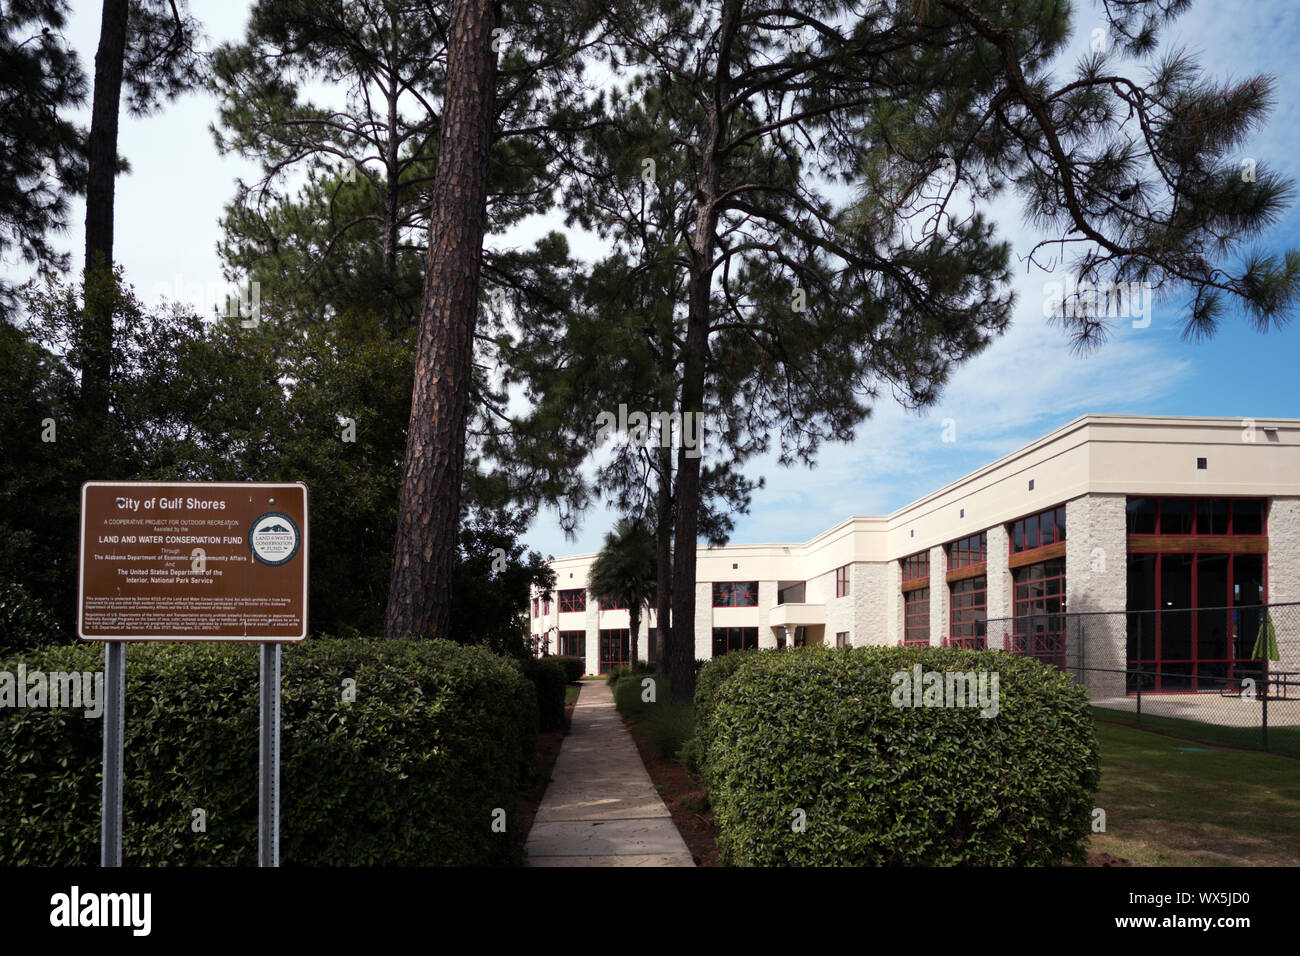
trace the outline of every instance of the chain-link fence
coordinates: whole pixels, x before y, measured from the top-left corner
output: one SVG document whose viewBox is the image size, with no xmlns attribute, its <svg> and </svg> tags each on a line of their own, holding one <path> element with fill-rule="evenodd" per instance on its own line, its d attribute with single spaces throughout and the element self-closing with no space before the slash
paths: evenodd
<svg viewBox="0 0 1300 956">
<path fill-rule="evenodd" d="M 1270 751 L 1300 757 L 1300 603 L 1227 607 L 1079 613 L 1042 613 L 985 621 L 985 646 L 1035 658 L 1071 673 L 1088 689 L 1097 717 L 1203 742 Z"/>
</svg>

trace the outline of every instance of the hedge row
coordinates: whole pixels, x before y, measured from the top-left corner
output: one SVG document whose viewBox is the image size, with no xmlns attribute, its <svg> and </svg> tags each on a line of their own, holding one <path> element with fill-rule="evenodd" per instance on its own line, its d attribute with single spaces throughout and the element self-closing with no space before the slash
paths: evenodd
<svg viewBox="0 0 1300 956">
<path fill-rule="evenodd" d="M 540 730 L 544 732 L 560 730 L 564 725 L 566 689 L 568 681 L 566 667 L 554 658 L 544 657 L 526 660 L 523 665 L 524 673 L 534 685 L 539 707 Z"/>
<path fill-rule="evenodd" d="M 715 816 L 721 861 L 735 865 L 1039 865 L 1082 860 L 1099 776 L 1098 752 L 1085 692 L 1065 673 L 1028 659 L 993 651 L 875 647 L 845 650 L 814 648 L 791 652 L 751 654 L 719 668 L 709 677 L 697 732 L 703 772 Z M 999 676 L 996 716 L 983 717 L 977 709 L 949 706 L 896 706 L 897 673 L 913 676 L 918 663 L 924 672 L 982 672 Z"/>
<path fill-rule="evenodd" d="M 552 656 L 551 660 L 560 662 L 565 667 L 567 682 L 572 683 L 580 681 L 584 675 L 586 670 L 586 663 L 584 658 L 573 656 Z"/>
<path fill-rule="evenodd" d="M 444 641 L 418 642 L 316 639 L 284 647 L 282 668 L 281 856 L 286 865 L 473 865 L 513 863 L 519 858 L 513 818 L 518 785 L 531 771 L 539 719 L 535 691 L 516 663 L 481 650 Z M 131 645 L 128 649 L 124 803 L 124 862 L 129 865 L 254 865 L 257 845 L 258 648 L 226 644 Z M 4 709 L 0 722 L 0 865 L 94 865 L 98 859 L 102 722 L 71 709 Z M 15 673 L 19 659 L 32 671 L 102 671 L 103 651 L 96 645 L 54 647 L 1 661 L 0 670 Z M 505 809 L 506 833 L 493 832 L 493 810 Z M 204 810 L 206 831 L 196 832 L 199 809 Z"/>
</svg>

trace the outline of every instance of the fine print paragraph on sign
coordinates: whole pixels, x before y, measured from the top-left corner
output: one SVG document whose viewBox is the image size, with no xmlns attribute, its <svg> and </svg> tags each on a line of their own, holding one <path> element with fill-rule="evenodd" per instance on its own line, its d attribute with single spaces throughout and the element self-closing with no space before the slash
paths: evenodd
<svg viewBox="0 0 1300 956">
<path fill-rule="evenodd" d="M 308 531 L 307 488 L 301 483 L 200 483 L 88 482 L 83 485 L 77 634 L 89 641 L 202 640 L 297 641 L 307 634 Z"/>
</svg>

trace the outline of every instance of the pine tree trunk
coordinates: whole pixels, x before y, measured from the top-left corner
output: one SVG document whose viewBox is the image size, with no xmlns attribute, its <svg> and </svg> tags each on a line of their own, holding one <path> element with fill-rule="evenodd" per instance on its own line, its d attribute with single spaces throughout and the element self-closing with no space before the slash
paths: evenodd
<svg viewBox="0 0 1300 956">
<path fill-rule="evenodd" d="M 128 22 L 128 0 L 103 0 L 99 46 L 96 53 L 91 122 L 88 141 L 88 171 L 86 197 L 84 281 L 86 306 L 81 333 L 81 409 L 95 432 L 107 417 L 109 402 L 108 383 L 111 372 L 114 302 L 112 291 L 115 187 L 120 103 Z"/>
<path fill-rule="evenodd" d="M 672 584 L 672 543 L 673 515 L 671 447 L 661 447 L 658 451 L 660 467 L 657 508 L 656 546 L 657 550 L 657 602 L 656 611 L 658 647 L 656 657 L 656 671 L 661 674 L 668 673 L 672 642 L 671 631 Z"/>
<path fill-rule="evenodd" d="M 722 0 L 719 28 L 716 86 L 708 112 L 707 129 L 699 167 L 697 197 L 698 208 L 691 243 L 691 271 L 688 289 L 687 329 L 684 346 L 681 397 L 682 419 L 691 414 L 702 415 L 704 410 L 707 352 L 710 318 L 710 299 L 721 187 L 722 146 L 725 136 L 726 116 L 719 111 L 730 99 L 730 50 L 737 33 L 743 0 Z M 679 449 L 675 491 L 673 649 L 670 676 L 674 701 L 692 703 L 695 689 L 694 649 L 696 561 L 700 499 L 701 448 L 688 457 L 684 441 Z M 697 433 L 703 439 L 702 427 Z"/>
<path fill-rule="evenodd" d="M 419 330 L 413 394 L 385 629 L 389 639 L 449 637 L 451 578 L 456 552 L 468 401 L 486 209 L 497 53 L 492 49 L 497 13 L 495 0 L 455 0 L 449 22 L 447 80 L 432 203 L 430 249 Z"/>
<path fill-rule="evenodd" d="M 670 680 L 673 699 L 684 704 L 693 701 L 695 687 L 694 646 L 696 555 L 700 493 L 700 457 L 688 457 L 684 445 L 679 448 L 674 498 L 676 506 L 674 537 L 673 588 L 673 628 Z M 703 412 L 705 364 L 708 328 L 709 271 L 692 276 L 685 348 L 682 393 L 682 415 Z"/>
</svg>

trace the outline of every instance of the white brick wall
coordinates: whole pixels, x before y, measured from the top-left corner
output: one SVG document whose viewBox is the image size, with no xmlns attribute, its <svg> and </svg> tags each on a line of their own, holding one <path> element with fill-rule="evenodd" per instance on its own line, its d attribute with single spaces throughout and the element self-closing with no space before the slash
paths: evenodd
<svg viewBox="0 0 1300 956">
<path fill-rule="evenodd" d="M 759 581 L 759 606 L 761 612 L 758 639 L 760 648 L 775 648 L 777 644 L 775 635 L 768 623 L 772 609 L 777 606 L 778 596 L 778 582 Z M 711 656 L 711 642 L 709 652 L 704 657 Z"/>
<path fill-rule="evenodd" d="M 695 643 L 694 658 L 698 660 L 712 658 L 712 627 L 713 615 L 711 582 L 697 582 L 695 589 Z"/>
<path fill-rule="evenodd" d="M 586 603 L 585 623 L 586 641 L 587 671 L 591 674 L 598 674 L 600 666 L 600 650 L 599 613 L 597 603 L 588 595 Z"/>
<path fill-rule="evenodd" d="M 835 630 L 850 629 L 850 643 L 854 646 L 897 644 L 897 639 L 888 626 L 892 605 L 892 591 L 897 590 L 899 586 L 893 582 L 893 575 L 899 574 L 897 562 L 881 563 L 856 562 L 851 566 L 850 577 L 852 612 L 852 627 Z"/>
<path fill-rule="evenodd" d="M 1267 529 L 1269 536 L 1269 547 L 1267 575 L 1268 588 L 1267 597 L 1269 603 L 1284 603 L 1300 601 L 1300 498 L 1290 497 L 1274 497 L 1270 504 L 1267 520 Z"/>
<path fill-rule="evenodd" d="M 994 621 L 1012 616 L 1012 586 L 1009 565 L 1009 536 L 1004 525 L 998 524 L 987 530 L 987 561 L 986 568 L 987 590 L 987 620 Z M 995 649 L 1004 649 L 1002 640 L 1003 626 L 995 623 L 987 629 L 988 647 Z"/>
<path fill-rule="evenodd" d="M 1267 529 L 1269 536 L 1269 552 L 1267 562 L 1267 602 L 1272 603 L 1300 602 L 1300 497 L 1277 497 L 1272 499 L 1268 512 Z M 1296 631 L 1300 623 L 1300 608 L 1285 608 L 1273 613 L 1282 658 L 1277 669 L 1293 671 L 1300 670 L 1300 634 Z"/>
<path fill-rule="evenodd" d="M 1127 544 L 1125 495 L 1094 494 L 1077 498 L 1067 503 L 1066 589 L 1067 597 L 1066 610 L 1073 613 L 1125 611 L 1127 601 Z M 1067 641 L 1067 665 L 1082 665 L 1104 668 L 1123 668 L 1127 653 L 1125 620 L 1120 614 L 1101 617 L 1073 619 Z M 1123 675 L 1085 671 L 1083 679 L 1094 697 L 1125 694 Z"/>
<path fill-rule="evenodd" d="M 929 552 L 930 613 L 931 646 L 941 646 L 949 632 L 949 594 L 946 578 L 947 566 L 945 548 L 940 545 L 931 548 Z"/>
<path fill-rule="evenodd" d="M 901 563 L 893 560 L 886 565 L 888 588 L 889 627 L 887 633 L 887 639 L 881 642 L 888 645 L 896 646 L 900 644 L 904 636 L 904 604 L 901 590 L 902 576 Z"/>
</svg>

